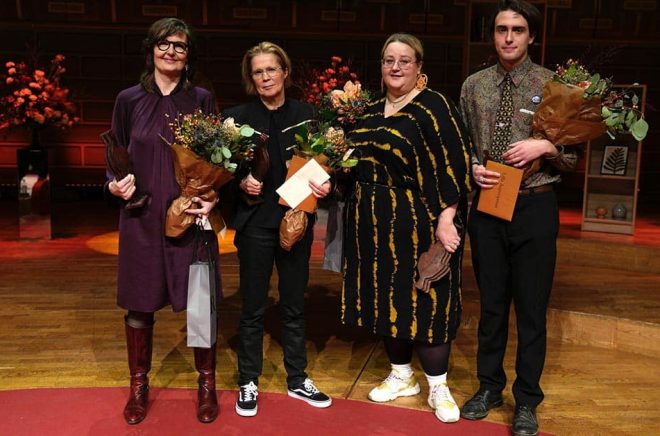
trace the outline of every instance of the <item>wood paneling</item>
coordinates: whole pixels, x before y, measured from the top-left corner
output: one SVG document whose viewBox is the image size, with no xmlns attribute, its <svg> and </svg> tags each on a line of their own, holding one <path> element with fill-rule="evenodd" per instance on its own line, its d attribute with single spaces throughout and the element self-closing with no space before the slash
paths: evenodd
<svg viewBox="0 0 660 436">
<path fill-rule="evenodd" d="M 420 36 L 426 47 L 426 70 L 432 86 L 457 101 L 463 77 L 463 66 L 466 2 L 415 0 L 386 1 L 372 0 L 355 1 L 233 0 L 226 1 L 142 0 L 136 2 L 87 0 L 69 3 L 84 4 L 85 14 L 49 13 L 47 0 L 2 1 L 0 19 L 4 32 L 0 44 L 0 61 L 29 59 L 25 43 L 38 48 L 38 60 L 44 64 L 60 51 L 67 57 L 64 81 L 81 109 L 81 124 L 72 130 L 70 146 L 74 146 L 79 131 L 86 125 L 108 124 L 113 101 L 119 91 L 137 82 L 144 64 L 141 46 L 148 26 L 159 17 L 143 15 L 143 6 L 175 7 L 179 16 L 196 27 L 199 39 L 199 70 L 206 83 L 211 83 L 222 108 L 245 101 L 240 80 L 239 62 L 247 48 L 264 39 L 272 40 L 284 46 L 294 62 L 294 71 L 299 71 L 303 62 L 313 66 L 324 66 L 331 54 L 351 58 L 365 85 L 376 90 L 380 85 L 379 53 L 386 35 L 396 31 L 408 31 Z M 646 114 L 651 129 L 647 138 L 641 164 L 640 195 L 642 202 L 660 199 L 660 134 L 660 118 L 656 109 L 660 94 L 660 9 L 637 11 L 624 8 L 624 0 L 611 1 L 571 1 L 571 8 L 547 8 L 546 66 L 552 69 L 568 58 L 583 58 L 593 63 L 599 72 L 613 77 L 617 83 L 644 83 L 648 85 L 649 109 Z M 580 28 L 581 20 L 596 17 L 609 20 L 612 24 L 611 30 Z M 566 176 L 567 192 L 581 191 L 583 175 L 580 171 L 576 176 Z M 354 14 L 356 20 L 323 20 L 323 11 Z M 9 167 L 14 164 L 0 156 L 0 167 Z M 15 146 L 11 141 L 0 137 L 3 147 Z M 265 11 L 267 19 L 257 18 Z"/>
</svg>

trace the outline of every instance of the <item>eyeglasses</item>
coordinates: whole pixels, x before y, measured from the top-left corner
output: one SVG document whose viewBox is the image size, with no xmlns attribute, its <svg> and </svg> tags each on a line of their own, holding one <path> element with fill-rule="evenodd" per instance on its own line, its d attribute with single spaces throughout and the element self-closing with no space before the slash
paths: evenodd
<svg viewBox="0 0 660 436">
<path fill-rule="evenodd" d="M 170 46 L 173 46 L 175 52 L 181 54 L 186 53 L 188 49 L 187 43 L 164 40 L 160 40 L 162 41 L 158 41 L 156 45 L 159 50 L 165 52 L 169 50 Z"/>
<path fill-rule="evenodd" d="M 259 79 L 264 77 L 264 75 L 269 78 L 271 78 L 275 77 L 280 74 L 281 71 L 283 70 L 282 67 L 269 67 L 265 69 L 259 69 L 251 72 L 253 78 L 255 79 Z"/>
<path fill-rule="evenodd" d="M 382 65 L 386 68 L 390 69 L 394 67 L 394 65 L 398 63 L 399 68 L 403 70 L 407 69 L 407 68 L 411 67 L 411 65 L 416 63 L 418 62 L 408 59 L 402 59 L 396 60 L 393 58 L 382 59 Z"/>
</svg>

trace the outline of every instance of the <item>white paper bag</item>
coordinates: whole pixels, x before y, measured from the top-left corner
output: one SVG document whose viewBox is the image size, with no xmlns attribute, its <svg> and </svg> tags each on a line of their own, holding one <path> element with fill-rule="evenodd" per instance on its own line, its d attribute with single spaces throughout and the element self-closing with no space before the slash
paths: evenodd
<svg viewBox="0 0 660 436">
<path fill-rule="evenodd" d="M 216 332 L 217 322 L 214 264 L 211 260 L 209 255 L 209 260 L 205 261 L 194 261 L 189 268 L 189 273 L 187 303 L 187 343 L 188 347 L 210 348 L 216 342 L 217 336 Z"/>
</svg>

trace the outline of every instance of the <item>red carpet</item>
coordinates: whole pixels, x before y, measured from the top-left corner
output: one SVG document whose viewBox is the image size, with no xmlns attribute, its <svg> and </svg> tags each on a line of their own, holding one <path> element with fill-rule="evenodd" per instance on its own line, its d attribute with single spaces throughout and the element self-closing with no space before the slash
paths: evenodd
<svg viewBox="0 0 660 436">
<path fill-rule="evenodd" d="M 492 423 L 461 420 L 454 424 L 443 424 L 429 411 L 419 411 L 358 401 L 334 399 L 329 409 L 316 409 L 298 400 L 291 399 L 284 394 L 262 393 L 259 397 L 259 414 L 252 418 L 241 418 L 234 411 L 235 392 L 224 391 L 220 393 L 221 412 L 218 420 L 211 424 L 201 424 L 195 419 L 195 391 L 187 389 L 153 389 L 151 393 L 149 414 L 141 424 L 130 426 L 123 421 L 122 410 L 127 392 L 127 388 L 78 388 L 74 389 L 40 389 L 0 391 L 0 435 L 30 435 L 178 435 L 218 434 L 227 435 L 394 435 L 510 435 L 508 427 Z"/>
</svg>

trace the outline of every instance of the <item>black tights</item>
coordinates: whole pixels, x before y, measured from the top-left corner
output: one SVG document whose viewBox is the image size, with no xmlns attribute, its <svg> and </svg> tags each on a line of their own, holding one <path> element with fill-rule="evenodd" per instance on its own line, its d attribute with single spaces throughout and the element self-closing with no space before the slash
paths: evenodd
<svg viewBox="0 0 660 436">
<path fill-rule="evenodd" d="M 154 323 L 154 312 L 147 312 L 131 311 L 130 309 L 125 317 L 125 323 L 134 328 L 146 328 L 151 327 Z"/>
<path fill-rule="evenodd" d="M 388 337 L 384 337 L 385 348 L 391 364 L 399 365 L 411 363 L 413 350 L 416 349 L 420 362 L 425 373 L 430 376 L 438 376 L 446 373 L 448 368 L 448 363 L 451 345 L 451 342 L 443 344 L 433 344 L 422 342 L 415 342 L 412 340 Z"/>
</svg>

